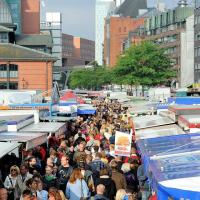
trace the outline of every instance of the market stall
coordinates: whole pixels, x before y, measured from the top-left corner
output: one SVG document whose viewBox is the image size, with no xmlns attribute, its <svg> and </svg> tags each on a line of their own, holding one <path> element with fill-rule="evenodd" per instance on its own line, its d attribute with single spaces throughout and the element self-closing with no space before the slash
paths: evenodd
<svg viewBox="0 0 200 200">
<path fill-rule="evenodd" d="M 16 142 L 20 143 L 24 143 L 26 147 L 26 150 L 33 149 L 31 148 L 37 147 L 37 146 L 47 142 L 47 134 L 45 133 L 35 133 L 27 132 L 29 133 L 23 132 L 4 132 L 0 133 L 0 141 L 7 142 L 12 142 L 16 143 Z"/>
<path fill-rule="evenodd" d="M 136 140 L 144 139 L 153 138 L 161 137 L 174 135 L 185 134 L 185 133 L 180 127 L 175 124 L 170 124 L 172 125 L 167 125 L 155 127 L 149 128 L 144 129 L 136 130 L 135 134 L 136 138 Z"/>
<path fill-rule="evenodd" d="M 4 142 L 0 142 L 0 148 L 1 146 L 0 151 L 0 158 L 1 158 L 5 155 L 9 153 L 18 148 L 21 144 L 19 143 L 14 143 Z"/>
<path fill-rule="evenodd" d="M 56 137 L 57 136 L 65 132 L 66 130 L 66 125 L 65 123 L 53 122 L 40 122 L 42 123 L 32 124 L 31 125 L 24 127 L 26 128 L 21 129 L 20 132 L 24 132 L 41 133 L 55 133 Z"/>
<path fill-rule="evenodd" d="M 200 132 L 200 115 L 182 115 L 178 117 L 178 122 L 179 126 L 183 128 L 185 130 L 190 132 L 191 133 Z"/>
<path fill-rule="evenodd" d="M 94 107 L 90 104 L 80 104 L 79 106 L 78 104 L 77 113 L 80 115 L 94 115 L 96 112 L 96 108 Z"/>
<path fill-rule="evenodd" d="M 150 116 L 146 116 L 134 117 L 133 120 L 134 125 L 136 130 L 140 129 L 144 129 L 146 128 L 160 126 L 170 124 L 174 124 L 174 121 L 167 117 L 162 117 L 158 115 L 154 115 Z"/>
<path fill-rule="evenodd" d="M 183 115 L 200 115 L 200 105 L 180 105 L 174 104 L 176 105 L 170 105 L 169 107 L 169 111 L 177 123 L 178 119 L 178 116 Z"/>
</svg>

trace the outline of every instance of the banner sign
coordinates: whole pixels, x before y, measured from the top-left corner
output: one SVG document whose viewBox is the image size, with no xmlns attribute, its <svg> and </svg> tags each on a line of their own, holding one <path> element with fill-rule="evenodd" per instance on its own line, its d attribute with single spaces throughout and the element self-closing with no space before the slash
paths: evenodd
<svg viewBox="0 0 200 200">
<path fill-rule="evenodd" d="M 130 157 L 131 149 L 132 135 L 131 133 L 127 133 L 116 131 L 115 138 L 115 155 L 124 156 Z"/>
</svg>

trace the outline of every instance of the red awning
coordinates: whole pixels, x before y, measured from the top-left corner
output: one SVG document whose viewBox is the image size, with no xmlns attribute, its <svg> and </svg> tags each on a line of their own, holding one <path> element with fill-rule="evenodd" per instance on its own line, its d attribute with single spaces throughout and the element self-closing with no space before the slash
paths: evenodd
<svg viewBox="0 0 200 200">
<path fill-rule="evenodd" d="M 77 96 L 75 95 L 73 91 L 68 91 L 59 99 L 62 101 L 76 101 L 77 100 Z"/>
</svg>

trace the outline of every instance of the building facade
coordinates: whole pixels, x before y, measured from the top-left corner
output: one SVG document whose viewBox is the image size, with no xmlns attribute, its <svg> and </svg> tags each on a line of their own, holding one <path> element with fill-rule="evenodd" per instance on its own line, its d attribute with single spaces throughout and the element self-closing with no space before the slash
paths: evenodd
<svg viewBox="0 0 200 200">
<path fill-rule="evenodd" d="M 144 18 L 141 18 L 135 19 L 128 17 L 112 16 L 108 18 L 107 17 L 105 24 L 105 31 L 104 50 L 104 61 L 105 65 L 113 67 L 116 64 L 118 56 L 119 56 L 123 53 L 124 49 L 123 47 L 124 41 L 128 36 L 129 32 L 139 27 L 144 24 Z"/>
<path fill-rule="evenodd" d="M 83 63 L 83 65 L 86 65 L 95 60 L 95 42 L 90 40 L 78 37 L 74 37 L 74 56 L 75 58 L 79 58 Z"/>
<path fill-rule="evenodd" d="M 179 6 L 172 10 L 169 10 L 156 15 L 150 18 L 145 20 L 145 39 L 152 41 L 167 50 L 165 52 L 169 55 L 175 68 L 177 72 L 176 87 L 186 87 L 194 82 L 194 49 L 193 51 L 194 45 L 194 9 L 186 5 L 179 4 Z"/>
<path fill-rule="evenodd" d="M 52 56 L 42 52 L 19 46 L 14 44 L 2 43 L 0 46 L 0 89 L 25 89 L 38 90 L 42 92 L 48 91 L 52 89 L 52 69 L 53 63 L 57 59 Z"/>
<path fill-rule="evenodd" d="M 53 41 L 52 54 L 53 56 L 58 58 L 58 60 L 54 63 L 53 72 L 53 80 L 58 81 L 61 79 L 61 75 L 60 73 L 62 70 L 62 17 L 61 13 L 57 13 L 57 12 L 55 13 L 46 13 L 46 20 L 45 22 L 41 22 L 40 27 L 41 30 L 44 31 L 50 31 Z"/>
<path fill-rule="evenodd" d="M 75 67 L 78 66 L 84 66 L 95 60 L 95 42 L 93 41 L 78 37 L 75 37 L 71 35 L 66 34 L 62 34 L 62 46 L 63 58 L 62 56 L 63 63 L 63 67 L 67 68 L 65 69 L 70 69 Z"/>
<path fill-rule="evenodd" d="M 98 63 L 99 65 L 103 65 L 103 52 L 104 34 L 104 29 L 105 19 L 110 12 L 114 11 L 115 7 L 115 1 L 113 0 L 96 0 L 95 11 L 95 59 Z M 119 1 L 116 3 L 120 3 Z"/>
<path fill-rule="evenodd" d="M 39 34 L 40 32 L 40 0 L 22 0 L 21 3 L 21 9 L 22 27 L 22 33 L 25 34 Z"/>
<path fill-rule="evenodd" d="M 200 83 L 200 0 L 195 0 L 195 8 L 194 15 L 195 19 L 194 32 L 194 46 L 195 50 L 194 61 L 194 79 L 195 83 Z"/>
</svg>

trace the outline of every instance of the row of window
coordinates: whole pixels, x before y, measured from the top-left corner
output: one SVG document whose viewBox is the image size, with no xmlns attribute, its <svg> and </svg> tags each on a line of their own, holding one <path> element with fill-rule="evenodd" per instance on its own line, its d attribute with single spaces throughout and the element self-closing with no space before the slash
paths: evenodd
<svg viewBox="0 0 200 200">
<path fill-rule="evenodd" d="M 167 54 L 172 54 L 177 52 L 178 48 L 176 47 L 172 47 L 165 50 L 166 55 Z"/>
<path fill-rule="evenodd" d="M 194 69 L 200 69 L 200 63 L 196 63 L 194 66 Z"/>
<path fill-rule="evenodd" d="M 9 84 L 9 88 L 7 88 L 7 82 L 0 82 L 0 89 L 8 89 L 17 90 L 18 88 L 18 83 L 16 82 L 10 82 Z"/>
<path fill-rule="evenodd" d="M 154 41 L 155 43 L 159 44 L 173 42 L 177 41 L 178 36 L 176 35 L 171 35 L 173 36 L 168 36 L 160 38 Z"/>
<path fill-rule="evenodd" d="M 18 66 L 14 64 L 11 64 L 7 66 L 6 64 L 1 64 L 0 67 L 0 78 L 7 78 L 8 76 L 12 78 L 17 78 L 18 76 Z M 8 66 L 8 70 L 7 68 Z"/>
<path fill-rule="evenodd" d="M 195 0 L 195 7 L 198 8 L 200 7 L 200 0 Z"/>
<path fill-rule="evenodd" d="M 180 22 L 182 23 L 177 23 L 172 25 L 160 28 L 154 29 L 152 29 L 146 32 L 146 35 L 158 35 L 165 32 L 170 31 L 176 30 L 178 29 L 185 28 L 186 23 L 184 22 Z"/>
<path fill-rule="evenodd" d="M 195 15 L 194 23 L 195 25 L 200 24 L 200 16 L 198 14 L 196 17 Z"/>
<path fill-rule="evenodd" d="M 199 57 L 200 55 L 200 47 L 195 47 L 195 49 L 194 53 L 195 57 Z"/>
</svg>

